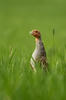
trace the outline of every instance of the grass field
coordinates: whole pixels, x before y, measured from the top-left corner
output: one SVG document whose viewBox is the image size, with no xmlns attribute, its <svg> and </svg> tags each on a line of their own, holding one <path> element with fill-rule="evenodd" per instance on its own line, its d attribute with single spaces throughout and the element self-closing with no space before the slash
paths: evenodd
<svg viewBox="0 0 66 100">
<path fill-rule="evenodd" d="M 66 100 L 66 0 L 8 0 L 0 0 L 0 100 Z M 34 73 L 31 68 L 30 65 L 30 59 L 35 46 L 35 43 L 34 38 L 28 33 L 33 29 L 37 29 L 41 31 L 43 43 L 45 44 L 46 51 L 47 53 L 47 57 L 49 65 L 49 71 L 50 72 L 46 73 L 40 69 L 39 65 L 37 63 L 36 69 L 37 67 L 37 73 Z M 53 38 L 53 36 L 53 29 L 55 29 L 55 33 Z"/>
</svg>

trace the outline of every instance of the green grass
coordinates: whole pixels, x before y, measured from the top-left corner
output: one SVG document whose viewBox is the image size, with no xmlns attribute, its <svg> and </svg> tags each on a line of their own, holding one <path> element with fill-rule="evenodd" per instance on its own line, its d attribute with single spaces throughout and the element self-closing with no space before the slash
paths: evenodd
<svg viewBox="0 0 66 100">
<path fill-rule="evenodd" d="M 66 96 L 66 1 L 64 0 L 18 0 L 9 0 L 11 1 L 5 0 L 0 0 L 0 100 L 65 100 Z M 36 65 L 37 71 L 37 73 L 34 73 L 31 68 L 30 65 L 30 59 L 35 46 L 35 43 L 34 38 L 28 33 L 33 29 L 38 29 L 40 30 L 42 35 L 42 39 L 46 49 L 48 62 L 49 64 L 49 72 L 45 73 L 40 67 L 38 64 Z M 55 30 L 54 40 L 53 38 L 53 27 Z"/>
</svg>

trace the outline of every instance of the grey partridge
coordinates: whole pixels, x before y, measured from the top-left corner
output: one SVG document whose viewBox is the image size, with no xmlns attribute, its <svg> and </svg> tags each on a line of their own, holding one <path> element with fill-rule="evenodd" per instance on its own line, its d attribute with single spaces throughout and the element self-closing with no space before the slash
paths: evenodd
<svg viewBox="0 0 66 100">
<path fill-rule="evenodd" d="M 46 70 L 47 68 L 47 64 L 48 66 L 47 60 L 45 48 L 43 43 L 41 37 L 40 31 L 36 30 L 34 30 L 29 33 L 35 37 L 36 45 L 35 49 L 32 55 L 30 62 L 32 68 L 36 73 L 36 69 L 35 64 L 36 62 L 40 62 L 40 63 L 42 67 L 42 68 Z"/>
</svg>

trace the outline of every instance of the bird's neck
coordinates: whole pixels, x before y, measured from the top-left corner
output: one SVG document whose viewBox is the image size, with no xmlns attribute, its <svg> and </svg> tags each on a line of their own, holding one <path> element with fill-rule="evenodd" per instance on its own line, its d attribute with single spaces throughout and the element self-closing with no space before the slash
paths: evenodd
<svg viewBox="0 0 66 100">
<path fill-rule="evenodd" d="M 40 38 L 36 38 L 35 40 L 37 44 L 38 41 L 41 41 L 41 37 Z"/>
<path fill-rule="evenodd" d="M 36 49 L 39 49 L 41 45 L 42 41 L 41 38 L 39 39 L 36 38 Z"/>
<path fill-rule="evenodd" d="M 34 40 L 37 42 L 40 40 L 37 38 Z"/>
</svg>

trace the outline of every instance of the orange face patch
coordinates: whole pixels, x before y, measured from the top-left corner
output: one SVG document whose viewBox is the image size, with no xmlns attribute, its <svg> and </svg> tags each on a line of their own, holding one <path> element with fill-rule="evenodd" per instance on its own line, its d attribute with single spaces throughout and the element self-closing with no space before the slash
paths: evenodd
<svg viewBox="0 0 66 100">
<path fill-rule="evenodd" d="M 36 43 L 39 39 L 37 38 L 35 39 Z"/>
</svg>

